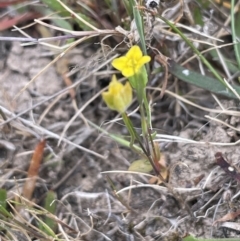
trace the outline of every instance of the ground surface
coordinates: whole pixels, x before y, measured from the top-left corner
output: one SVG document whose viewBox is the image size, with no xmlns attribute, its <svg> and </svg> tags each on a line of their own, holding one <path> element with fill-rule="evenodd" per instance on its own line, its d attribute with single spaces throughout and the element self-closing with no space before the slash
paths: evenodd
<svg viewBox="0 0 240 241">
<path fill-rule="evenodd" d="M 1 61 L 0 82 L 0 104 L 8 119 L 11 112 L 17 114 L 33 106 L 31 110 L 20 116 L 29 123 L 16 119 L 10 122 L 10 129 L 2 129 L 0 145 L 2 169 L 1 186 L 7 188 L 9 197 L 15 192 L 21 193 L 23 183 L 21 179 L 26 177 L 26 173 L 34 147 L 42 137 L 47 138 L 47 145 L 34 194 L 35 201 L 41 205 L 41 196 L 49 189 L 56 191 L 59 201 L 56 215 L 82 234 L 82 240 L 177 240 L 188 232 L 200 237 L 239 237 L 240 228 L 237 223 L 237 219 L 215 223 L 214 222 L 228 213 L 239 210 L 239 199 L 236 195 L 239 191 L 239 186 L 236 180 L 228 175 L 216 164 L 214 154 L 220 151 L 232 165 L 238 167 L 240 152 L 238 145 L 227 146 L 223 144 L 237 142 L 239 137 L 237 131 L 213 121 L 209 121 L 203 116 L 208 115 L 214 117 L 218 114 L 203 111 L 186 105 L 188 112 L 181 108 L 178 101 L 166 93 L 162 100 L 157 92 L 153 96 L 153 126 L 159 134 L 165 134 L 184 138 L 195 141 L 195 143 L 158 141 L 170 171 L 169 184 L 176 189 L 172 191 L 163 186 L 148 184 L 150 177 L 139 174 L 129 174 L 118 172 L 127 170 L 131 162 L 138 158 L 129 150 L 121 146 L 92 128 L 88 127 L 81 115 L 78 115 L 64 134 L 65 139 L 58 145 L 58 140 L 67 124 L 77 111 L 68 91 L 47 101 L 49 97 L 67 87 L 55 64 L 41 74 L 28 88 L 20 92 L 33 77 L 53 59 L 54 55 L 41 46 L 23 47 L 18 42 L 8 43 L 0 42 L 5 54 Z M 119 122 L 105 125 L 106 121 L 114 119 L 117 114 L 106 109 L 100 97 L 95 96 L 108 82 L 109 76 L 104 74 L 104 69 L 82 80 L 80 80 L 101 63 L 101 55 L 97 56 L 92 44 L 86 44 L 75 49 L 66 56 L 68 63 L 68 73 L 73 83 L 80 81 L 76 89 L 75 103 L 80 110 L 94 96 L 96 97 L 84 107 L 83 113 L 84 117 L 112 132 L 126 134 L 124 126 Z M 211 94 L 199 89 L 181 84 L 197 103 L 212 109 L 218 108 Z M 220 115 L 221 120 L 239 129 L 240 120 L 238 116 L 228 115 Z M 119 194 L 123 203 L 119 202 L 111 188 L 108 176 L 118 190 L 132 186 Z M 87 148 L 105 157 L 101 158 L 81 150 L 65 140 Z M 225 108 L 237 108 L 239 103 L 219 98 Z M 137 126 L 140 120 L 137 113 L 133 118 Z M 114 170 L 115 173 L 107 174 L 101 172 Z"/>
</svg>

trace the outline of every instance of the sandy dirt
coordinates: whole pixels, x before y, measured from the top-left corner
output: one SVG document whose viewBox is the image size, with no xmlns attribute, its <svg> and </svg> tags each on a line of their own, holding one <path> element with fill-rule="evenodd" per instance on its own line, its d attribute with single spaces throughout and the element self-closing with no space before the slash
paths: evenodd
<svg viewBox="0 0 240 241">
<path fill-rule="evenodd" d="M 168 182 L 172 190 L 161 185 L 148 185 L 150 177 L 139 174 L 127 174 L 119 172 L 127 170 L 131 162 L 139 157 L 126 148 L 121 146 L 92 128 L 88 127 L 80 115 L 75 119 L 65 133 L 64 137 L 77 145 L 85 147 L 106 157 L 105 159 L 87 153 L 72 145 L 63 141 L 58 145 L 58 140 L 49 134 L 16 119 L 9 123 L 10 129 L 2 126 L 0 145 L 1 174 L 5 180 L 0 186 L 7 189 L 10 198 L 14 190 L 20 192 L 24 183 L 20 180 L 26 177 L 26 173 L 34 147 L 43 136 L 48 141 L 34 194 L 35 201 L 40 204 L 42 195 L 51 189 L 56 191 L 59 201 L 56 215 L 71 226 L 79 230 L 83 240 L 181 240 L 181 236 L 189 233 L 202 237 L 240 237 L 238 219 L 214 222 L 227 214 L 239 210 L 239 185 L 235 179 L 228 175 L 216 164 L 215 153 L 220 151 L 233 167 L 239 168 L 240 152 L 238 146 L 215 145 L 211 143 L 233 143 L 239 140 L 239 132 L 214 121 L 206 121 L 205 114 L 216 118 L 216 114 L 187 106 L 190 114 L 182 110 L 176 117 L 177 101 L 166 94 L 161 101 L 158 97 L 159 93 L 154 96 L 153 117 L 153 126 L 159 134 L 166 134 L 194 140 L 192 143 L 180 142 L 158 142 L 166 159 L 170 174 Z M 53 60 L 53 54 L 41 46 L 21 47 L 20 43 L 14 42 L 7 49 L 2 41 L 0 44 L 5 51 L 5 57 L 1 59 L 0 84 L 0 105 L 16 115 L 42 101 L 43 103 L 20 116 L 22 118 L 55 134 L 61 136 L 68 122 L 74 115 L 76 110 L 69 92 L 45 102 L 50 96 L 62 90 L 66 85 L 55 64 L 42 73 L 24 90 L 29 81 Z M 73 83 L 78 80 L 101 62 L 101 55 L 97 56 L 90 46 L 80 46 L 68 55 L 68 72 Z M 83 115 L 94 123 L 115 133 L 127 134 L 120 121 L 111 126 L 105 122 L 116 117 L 116 113 L 107 110 L 100 97 L 96 97 L 83 111 Z M 102 88 L 108 84 L 109 77 L 103 73 L 88 77 L 77 86 L 75 100 L 79 109 Z M 216 104 L 210 94 L 194 87 L 187 87 L 189 91 L 195 90 L 197 97 L 204 93 L 205 102 L 199 98 L 198 103 L 203 103 L 210 108 L 215 108 Z M 221 120 L 239 129 L 240 117 L 220 115 Z M 222 99 L 221 103 L 226 108 L 238 108 L 236 102 Z M 111 189 L 109 177 L 116 189 L 121 191 L 118 195 Z M 137 115 L 134 122 L 139 126 L 139 120 Z M 106 171 L 117 171 L 114 173 L 101 173 Z"/>
</svg>

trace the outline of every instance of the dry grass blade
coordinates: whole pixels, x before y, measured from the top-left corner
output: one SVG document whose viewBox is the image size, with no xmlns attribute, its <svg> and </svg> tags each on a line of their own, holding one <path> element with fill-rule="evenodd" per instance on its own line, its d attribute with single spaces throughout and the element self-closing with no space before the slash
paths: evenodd
<svg viewBox="0 0 240 241">
<path fill-rule="evenodd" d="M 213 113 L 224 114 L 234 116 L 240 116 L 240 112 L 238 111 L 223 109 L 225 110 L 212 109 L 201 106 L 185 98 L 184 97 L 174 93 L 174 92 L 167 90 L 165 90 L 165 93 L 168 94 L 173 97 L 181 101 L 194 107 L 198 108 L 207 112 Z M 149 89 L 161 91 L 163 90 L 160 88 L 146 87 Z"/>
<path fill-rule="evenodd" d="M 237 217 L 240 215 L 240 210 L 235 211 L 237 212 L 231 212 L 225 215 L 221 218 L 215 221 L 213 224 L 214 225 L 220 222 L 223 222 L 235 219 Z"/>
<path fill-rule="evenodd" d="M 13 32 L 7 32 L 8 38 L 0 36 L 0 82 L 2 87 L 0 93 L 0 127 L 2 131 L 0 142 L 1 191 L 0 196 L 0 240 L 37 240 L 41 241 L 106 240 L 120 241 L 124 240 L 205 241 L 236 241 L 239 237 L 239 210 L 237 200 L 240 194 L 237 182 L 240 178 L 236 163 L 239 156 L 240 110 L 238 103 L 240 99 L 239 79 L 240 75 L 235 46 L 239 31 L 236 27 L 240 16 L 232 0 L 231 10 L 212 2 L 179 0 L 170 1 L 150 0 L 82 0 L 78 1 L 56 0 L 43 0 L 19 5 L 11 5 L 7 10 L 1 9 L 2 16 L 10 19 L 32 11 L 40 13 L 38 19 L 25 22 L 20 26 L 13 26 Z M 140 46 L 144 56 L 148 55 L 152 59 L 146 66 L 146 75 L 139 79 L 144 80 L 144 108 L 137 92 L 133 90 L 132 102 L 128 107 L 125 117 L 119 118 L 122 113 L 110 112 L 100 95 L 109 88 L 112 74 L 116 74 L 122 85 L 128 78 L 121 78 L 123 73 L 113 69 L 112 61 L 118 57 L 128 58 L 127 50 L 136 45 Z M 220 151 L 231 161 L 215 160 L 214 155 Z M 146 162 L 146 158 L 154 163 L 157 171 L 155 175 Z M 231 239 L 217 240 L 204 237 L 224 237 L 225 231 Z M 32 147 L 41 138 L 45 139 L 38 144 L 35 151 Z M 224 81 L 217 85 L 213 75 Z M 48 143 L 46 158 L 44 150 L 46 139 Z M 136 61 L 131 61 L 125 66 L 134 65 Z M 193 233 L 184 238 L 183 233 Z M 115 96 L 121 91 L 116 91 Z"/>
</svg>

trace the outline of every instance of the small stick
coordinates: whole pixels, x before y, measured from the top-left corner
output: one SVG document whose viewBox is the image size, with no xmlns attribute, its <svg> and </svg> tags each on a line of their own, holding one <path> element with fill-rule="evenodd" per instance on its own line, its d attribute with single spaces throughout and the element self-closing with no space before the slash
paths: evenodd
<svg viewBox="0 0 240 241">
<path fill-rule="evenodd" d="M 43 157 L 44 147 L 45 149 L 46 140 L 44 139 L 38 143 L 35 149 L 34 153 L 32 157 L 28 171 L 28 176 L 27 174 L 28 179 L 26 181 L 24 185 L 22 194 L 26 199 L 31 200 L 33 192 L 35 188 L 36 183 L 41 162 Z"/>
</svg>

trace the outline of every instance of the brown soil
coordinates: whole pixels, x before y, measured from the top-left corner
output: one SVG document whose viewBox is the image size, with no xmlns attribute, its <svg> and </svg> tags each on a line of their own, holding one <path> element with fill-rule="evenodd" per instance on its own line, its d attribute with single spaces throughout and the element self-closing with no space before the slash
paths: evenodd
<svg viewBox="0 0 240 241">
<path fill-rule="evenodd" d="M 0 104 L 7 118 L 11 117 L 10 112 L 21 115 L 9 123 L 10 129 L 7 125 L 1 126 L 0 154 L 2 182 L 1 187 L 7 188 L 10 198 L 13 192 L 21 192 L 23 182 L 19 180 L 25 177 L 34 148 L 41 138 L 47 138 L 47 144 L 44 154 L 44 159 L 34 193 L 35 201 L 40 204 L 47 190 L 55 190 L 59 201 L 56 215 L 62 220 L 79 231 L 82 240 L 176 240 L 188 233 L 201 237 L 240 237 L 239 228 L 229 228 L 229 223 L 238 225 L 239 218 L 213 223 L 228 213 L 237 211 L 239 207 L 239 186 L 236 180 L 227 174 L 217 165 L 214 156 L 219 150 L 232 166 L 238 167 L 240 152 L 238 145 L 229 146 L 211 143 L 233 143 L 239 139 L 239 132 L 215 122 L 206 120 L 205 115 L 216 116 L 216 114 L 208 113 L 188 106 L 189 113 L 183 110 L 177 113 L 176 108 L 181 108 L 173 97 L 166 94 L 162 100 L 158 99 L 159 92 L 154 96 L 153 117 L 153 127 L 160 133 L 194 140 L 196 143 L 158 141 L 165 156 L 170 170 L 169 184 L 175 189 L 171 190 L 161 185 L 148 185 L 149 177 L 139 174 L 135 175 L 118 172 L 127 170 L 131 162 L 138 158 L 132 151 L 119 145 L 97 131 L 87 126 L 79 114 L 64 134 L 64 138 L 59 145 L 56 135 L 60 136 L 70 119 L 74 116 L 76 109 L 68 91 L 60 97 L 48 98 L 66 88 L 62 77 L 54 64 L 32 82 L 24 91 L 20 92 L 38 72 L 50 63 L 54 56 L 41 46 L 21 47 L 19 43 L 13 42 L 3 58 L 0 76 Z M 97 56 L 90 46 L 80 46 L 67 55 L 70 77 L 73 83 L 80 80 L 101 63 L 102 59 L 101 52 Z M 106 109 L 99 96 L 85 106 L 83 116 L 96 124 L 114 133 L 127 134 L 121 121 L 111 124 L 104 125 L 106 121 L 114 119 L 116 114 Z M 77 87 L 75 99 L 79 109 L 102 88 L 107 85 L 109 76 L 102 74 L 92 75 L 80 81 Z M 197 101 L 211 108 L 217 107 L 210 94 L 194 87 L 187 87 L 187 91 L 195 91 L 195 96 L 205 96 Z M 238 128 L 240 123 L 239 116 L 221 115 L 222 120 Z M 220 99 L 224 108 L 236 108 L 239 106 L 233 101 Z M 71 143 L 90 149 L 106 158 L 101 158 L 81 150 Z M 113 181 L 116 191 L 126 188 L 117 196 L 111 188 L 109 178 Z M 132 119 L 139 125 L 138 114 Z M 115 170 L 116 172 L 107 174 L 102 172 Z M 6 48 L 5 43 L 0 42 L 2 49 Z"/>
</svg>

